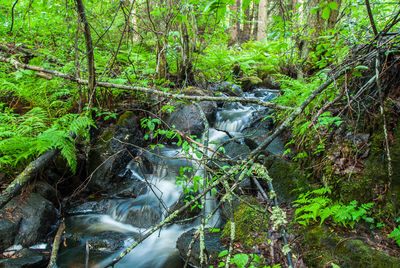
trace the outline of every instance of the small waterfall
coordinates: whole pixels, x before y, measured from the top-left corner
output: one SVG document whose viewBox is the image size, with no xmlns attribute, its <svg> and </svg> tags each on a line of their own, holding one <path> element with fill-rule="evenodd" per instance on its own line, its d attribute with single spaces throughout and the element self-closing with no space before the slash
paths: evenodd
<svg viewBox="0 0 400 268">
<path fill-rule="evenodd" d="M 109 205 L 105 213 L 72 216 L 69 220 L 70 232 L 81 232 L 88 236 L 104 232 L 110 232 L 122 234 L 127 234 L 130 238 L 124 238 L 125 248 L 133 242 L 152 227 L 164 219 L 173 205 L 178 201 L 182 194 L 182 189 L 176 185 L 175 181 L 182 167 L 194 167 L 198 166 L 197 162 L 189 159 L 180 149 L 167 147 L 143 154 L 152 165 L 151 169 L 144 171 L 134 160 L 126 167 L 131 173 L 131 179 L 144 186 L 145 190 L 139 192 L 135 198 L 114 198 L 107 201 Z M 114 266 L 125 268 L 135 267 L 174 268 L 182 267 L 182 263 L 177 251 L 175 243 L 180 235 L 186 231 L 199 225 L 200 218 L 193 223 L 183 225 L 175 224 L 169 225 L 154 233 Z M 225 109 L 217 111 L 217 120 L 214 127 L 210 128 L 209 135 L 209 149 L 214 150 L 223 142 L 229 140 L 231 136 L 241 136 L 243 131 L 251 122 L 254 118 L 256 113 L 266 109 L 255 105 L 244 105 L 237 103 L 226 104 Z M 216 197 L 207 192 L 205 210 L 206 216 L 217 206 Z M 246 97 L 258 97 L 268 101 L 277 94 L 257 89 L 255 93 L 247 94 Z M 92 260 L 91 267 L 96 267 L 96 264 L 105 264 L 120 253 L 122 250 L 106 255 L 98 259 Z M 220 219 L 218 211 L 206 225 L 212 227 L 218 226 Z M 66 259 L 75 257 L 76 250 L 59 254 Z M 67 261 L 58 261 L 59 267 L 76 267 L 76 263 L 70 266 Z M 203 175 L 204 171 L 202 167 L 198 167 L 195 175 Z M 214 156 L 214 152 L 208 150 L 208 157 Z M 196 154 L 192 153 L 191 159 L 198 160 Z M 83 242 L 78 250 L 82 250 Z"/>
</svg>

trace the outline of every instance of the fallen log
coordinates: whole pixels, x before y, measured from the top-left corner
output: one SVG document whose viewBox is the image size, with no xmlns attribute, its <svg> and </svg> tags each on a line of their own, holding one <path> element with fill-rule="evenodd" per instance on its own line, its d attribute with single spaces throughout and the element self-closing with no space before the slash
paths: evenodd
<svg viewBox="0 0 400 268">
<path fill-rule="evenodd" d="M 173 99 L 185 100 L 190 101 L 216 101 L 233 102 L 248 103 L 257 104 L 268 108 L 285 110 L 294 108 L 278 105 L 275 103 L 269 102 L 265 102 L 256 98 L 228 97 L 200 96 L 190 96 L 182 94 L 175 94 L 154 89 L 125 85 L 103 82 L 96 81 L 96 86 L 107 88 L 121 89 L 130 91 L 141 92 L 145 93 L 158 95 L 166 98 Z M 26 69 L 49 74 L 58 77 L 72 81 L 82 85 L 89 85 L 88 80 L 83 79 L 75 77 L 74 76 L 57 71 L 44 68 L 37 66 L 30 65 L 18 62 L 17 60 L 5 57 L 0 55 L 0 61 L 9 63 L 13 65 L 18 69 L 19 68 Z"/>
<path fill-rule="evenodd" d="M 0 195 L 0 208 L 1 208 L 14 197 L 20 192 L 24 185 L 28 182 L 54 157 L 58 154 L 59 150 L 57 149 L 52 149 L 47 151 L 41 155 L 36 159 L 29 164 Z"/>
</svg>

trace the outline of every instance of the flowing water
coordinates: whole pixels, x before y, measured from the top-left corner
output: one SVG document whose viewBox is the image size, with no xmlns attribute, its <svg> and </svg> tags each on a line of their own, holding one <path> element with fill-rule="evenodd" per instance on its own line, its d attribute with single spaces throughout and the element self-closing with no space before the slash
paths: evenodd
<svg viewBox="0 0 400 268">
<path fill-rule="evenodd" d="M 67 247 L 60 252 L 57 263 L 58 267 L 84 267 L 85 253 L 85 240 L 105 241 L 104 246 L 97 247 L 96 252 L 90 252 L 90 267 L 95 267 L 108 262 L 153 226 L 163 220 L 167 215 L 168 210 L 176 203 L 182 194 L 182 190 L 175 182 L 181 167 L 189 167 L 196 166 L 196 162 L 187 160 L 184 153 L 178 148 L 163 148 L 146 155 L 152 164 L 153 170 L 151 174 L 144 174 L 133 161 L 127 167 L 133 180 L 147 184 L 146 190 L 136 198 L 108 198 L 105 213 L 90 213 L 90 211 L 72 216 L 67 221 L 67 231 L 73 239 L 67 240 Z M 114 266 L 125 268 L 131 267 L 172 268 L 184 267 L 176 248 L 176 241 L 181 234 L 199 225 L 199 219 L 192 223 L 186 224 L 173 224 L 163 228 L 159 231 L 154 233 Z M 256 118 L 266 115 L 267 109 L 256 105 L 243 105 L 236 103 L 225 104 L 217 113 L 217 119 L 215 124 L 209 131 L 210 149 L 217 149 L 217 144 L 235 137 L 241 136 L 244 129 L 248 128 Z M 260 89 L 250 93 L 245 93 L 247 97 L 257 97 L 267 101 L 277 95 L 267 90 Z M 214 209 L 217 203 L 213 196 L 207 194 L 205 212 L 208 213 Z M 208 226 L 218 226 L 220 222 L 218 213 L 209 221 Z M 197 173 L 202 175 L 202 167 L 197 167 Z M 119 245 L 119 249 L 115 251 L 109 249 Z M 192 159 L 197 159 L 194 154 Z"/>
</svg>

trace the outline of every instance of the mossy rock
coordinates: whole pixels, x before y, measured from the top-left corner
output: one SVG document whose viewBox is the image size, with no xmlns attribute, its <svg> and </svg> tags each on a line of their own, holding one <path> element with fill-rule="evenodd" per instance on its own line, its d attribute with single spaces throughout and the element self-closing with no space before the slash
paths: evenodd
<svg viewBox="0 0 400 268">
<path fill-rule="evenodd" d="M 340 267 L 375 267 L 379 268 L 400 267 L 400 259 L 390 256 L 380 251 L 375 250 L 370 247 L 360 240 L 347 240 L 343 242 L 338 244 L 336 250 L 334 251 L 336 259 L 338 259 Z"/>
<path fill-rule="evenodd" d="M 126 111 L 119 117 L 117 122 L 117 126 L 123 127 L 130 123 L 133 123 L 130 121 L 135 120 L 136 122 L 136 117 L 135 117 L 133 112 L 131 111 Z"/>
<path fill-rule="evenodd" d="M 262 245 L 261 244 L 266 241 L 261 240 L 259 241 L 260 238 L 254 236 L 253 234 L 267 232 L 268 230 L 268 213 L 262 213 L 259 211 L 244 203 L 241 203 L 236 209 L 234 213 L 235 231 L 235 241 L 241 241 L 245 246 L 252 247 L 258 244 Z M 228 221 L 225 226 L 222 232 L 222 239 L 230 239 L 231 223 L 232 222 Z M 251 197 L 247 197 L 246 201 L 253 206 L 261 210 L 264 210 L 259 201 Z"/>
<path fill-rule="evenodd" d="M 334 263 L 342 267 L 400 267 L 400 259 L 388 255 L 380 251 L 375 250 L 359 239 L 347 239 L 337 236 L 334 232 L 323 226 L 317 226 L 315 227 L 307 227 L 300 230 L 300 233 L 304 235 L 304 246 L 306 254 L 304 256 L 304 260 L 307 266 L 312 267 L 326 267 L 327 264 Z"/>
<path fill-rule="evenodd" d="M 282 201 L 292 201 L 296 199 L 297 195 L 293 192 L 300 187 L 304 187 L 307 183 L 304 174 L 297 163 L 290 162 L 278 157 L 271 154 L 264 159 L 264 164 L 267 168 L 269 175 L 272 179 L 273 184 L 278 197 Z"/>
<path fill-rule="evenodd" d="M 376 197 L 377 194 L 375 190 L 377 184 L 382 187 L 389 184 L 388 167 L 388 163 L 385 150 L 385 137 L 382 129 L 376 131 L 371 137 L 369 144 L 370 153 L 365 162 L 365 167 L 362 174 L 358 176 L 346 177 L 345 178 L 336 176 L 332 179 L 337 185 L 340 194 L 340 198 L 345 202 L 351 202 L 352 200 L 356 200 L 362 203 L 369 202 Z M 384 212 L 388 215 L 380 215 L 385 218 L 391 214 L 393 209 L 391 203 L 400 203 L 400 169 L 395 167 L 400 166 L 400 126 L 397 126 L 394 132 L 394 141 L 391 145 L 390 150 L 392 160 L 391 164 L 393 168 L 392 185 L 392 192 L 382 196 L 378 199 L 377 206 L 383 206 L 379 209 Z M 387 198 L 394 198 L 393 202 L 388 201 Z"/>
<path fill-rule="evenodd" d="M 136 117 L 132 111 L 127 111 L 119 117 L 116 125 L 106 129 L 102 133 L 97 139 L 93 145 L 89 153 L 89 173 L 92 174 L 89 186 L 90 189 L 96 191 L 108 191 L 114 188 L 121 180 L 128 179 L 117 175 L 122 174 L 130 160 L 137 155 L 138 151 L 135 146 L 143 147 L 145 143 L 141 129 L 138 124 Z"/>
<path fill-rule="evenodd" d="M 192 96 L 204 96 L 208 95 L 206 90 L 202 89 L 198 87 L 191 86 L 189 87 L 183 88 L 181 91 L 182 94 Z"/>
<path fill-rule="evenodd" d="M 259 78 L 256 76 L 248 76 L 250 77 L 245 77 L 238 80 L 241 81 L 241 84 L 243 91 L 247 92 L 252 90 L 258 87 L 262 86 L 263 81 Z"/>
</svg>

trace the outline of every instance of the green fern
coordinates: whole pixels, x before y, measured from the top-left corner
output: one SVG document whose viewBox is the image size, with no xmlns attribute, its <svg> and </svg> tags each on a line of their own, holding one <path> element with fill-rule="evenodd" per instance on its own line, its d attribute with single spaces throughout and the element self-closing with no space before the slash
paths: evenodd
<svg viewBox="0 0 400 268">
<path fill-rule="evenodd" d="M 396 243 L 400 246 L 400 227 L 396 227 L 388 236 L 390 238 L 391 238 L 395 239 Z M 400 222 L 400 218 L 399 217 L 396 221 L 396 222 Z"/>
<path fill-rule="evenodd" d="M 368 211 L 372 207 L 373 203 L 362 204 L 361 206 L 357 206 L 357 201 L 352 201 L 349 205 L 345 205 L 338 201 L 334 202 L 328 195 L 332 192 L 329 187 L 324 187 L 319 189 L 318 189 L 301 194 L 298 199 L 293 202 L 295 207 L 297 207 L 295 214 L 297 222 L 303 225 L 307 225 L 313 222 L 319 222 L 321 224 L 327 219 L 331 219 L 336 224 L 342 224 L 345 228 L 348 224 L 352 229 L 356 223 L 362 219 L 367 222 L 373 223 L 374 221 L 372 218 L 368 217 Z"/>
<path fill-rule="evenodd" d="M 71 137 L 74 135 L 89 138 L 88 132 L 89 126 L 94 126 L 93 121 L 87 117 L 74 114 L 68 114 L 58 119 L 50 118 L 47 112 L 41 108 L 34 108 L 25 114 L 20 116 L 13 113 L 7 109 L 3 109 L 0 113 L 0 119 L 2 119 L 0 125 L 0 170 L 7 171 L 25 165 L 26 163 L 49 149 L 56 148 L 60 150 L 61 154 L 67 161 L 70 168 L 74 173 L 77 165 L 76 155 L 75 140 Z"/>
</svg>

